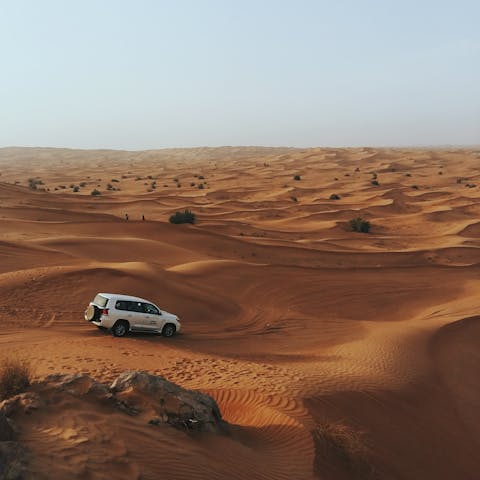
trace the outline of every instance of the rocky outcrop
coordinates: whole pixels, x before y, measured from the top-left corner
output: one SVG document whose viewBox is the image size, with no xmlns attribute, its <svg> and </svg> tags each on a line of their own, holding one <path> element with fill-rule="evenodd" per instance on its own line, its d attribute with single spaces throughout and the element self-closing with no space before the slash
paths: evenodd
<svg viewBox="0 0 480 480">
<path fill-rule="evenodd" d="M 9 423 L 5 414 L 1 409 L 0 411 L 0 442 L 13 440 L 13 434 L 14 436 L 13 430 Z"/>
<path fill-rule="evenodd" d="M 69 404 L 73 396 L 77 402 L 101 403 L 103 412 L 105 407 L 138 417 L 139 422 L 155 426 L 174 427 L 186 432 L 204 432 L 227 433 L 227 425 L 222 419 L 220 411 L 215 401 L 209 396 L 200 392 L 188 390 L 168 381 L 160 376 L 151 375 L 145 372 L 132 371 L 123 373 L 110 385 L 103 384 L 84 374 L 64 375 L 59 374 L 47 376 L 43 381 L 31 385 L 30 390 L 0 402 L 0 479 L 16 480 L 23 478 L 27 468 L 27 452 L 17 440 L 21 438 L 21 432 L 14 422 L 25 415 L 34 416 L 36 411 L 44 409 L 51 412 L 55 405 L 64 403 Z"/>
<path fill-rule="evenodd" d="M 12 416 L 16 413 L 29 414 L 56 398 L 66 395 L 70 395 L 80 398 L 84 396 L 106 403 L 130 415 L 144 415 L 152 425 L 166 424 L 187 431 L 195 431 L 225 433 L 228 425 L 222 420 L 220 411 L 215 401 L 209 396 L 203 393 L 185 389 L 163 378 L 140 371 L 127 371 L 118 376 L 110 386 L 96 381 L 86 374 L 58 374 L 46 376 L 45 380 L 32 386 L 33 391 L 25 392 L 0 403 L 0 439 L 11 440 L 9 427 L 6 417 Z"/>
<path fill-rule="evenodd" d="M 17 442 L 13 441 L 15 434 L 6 415 L 3 410 L 0 410 L 0 479 L 5 480 L 20 480 L 23 476 L 26 466 L 26 453 L 23 447 Z"/>
<path fill-rule="evenodd" d="M 110 389 L 121 405 L 133 412 L 150 411 L 152 415 L 150 423 L 155 424 L 165 423 L 181 429 L 193 431 L 225 432 L 226 426 L 222 419 L 220 411 L 215 401 L 209 396 L 203 393 L 184 389 L 160 376 L 151 375 L 145 372 L 132 371 L 122 373 L 112 384 Z"/>
<path fill-rule="evenodd" d="M 13 441 L 0 441 L 0 479 L 5 480 L 21 480 L 25 478 L 25 474 L 27 470 L 27 453 L 23 446 L 17 442 Z"/>
</svg>

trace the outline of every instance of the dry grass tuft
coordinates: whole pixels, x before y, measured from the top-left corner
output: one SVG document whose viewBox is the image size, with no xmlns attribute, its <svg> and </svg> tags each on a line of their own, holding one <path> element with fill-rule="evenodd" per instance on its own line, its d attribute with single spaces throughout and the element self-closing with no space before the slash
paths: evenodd
<svg viewBox="0 0 480 480">
<path fill-rule="evenodd" d="M 326 470 L 342 470 L 348 474 L 349 478 L 366 479 L 372 479 L 377 478 L 374 467 L 370 463 L 368 459 L 369 451 L 363 442 L 360 434 L 344 424 L 332 423 L 324 423 L 317 426 L 312 432 L 315 448 L 315 468 L 319 473 Z"/>
<path fill-rule="evenodd" d="M 31 384 L 32 372 L 31 364 L 27 361 L 23 359 L 13 358 L 5 358 L 0 364 L 0 400 L 6 399 L 24 391 Z"/>
</svg>

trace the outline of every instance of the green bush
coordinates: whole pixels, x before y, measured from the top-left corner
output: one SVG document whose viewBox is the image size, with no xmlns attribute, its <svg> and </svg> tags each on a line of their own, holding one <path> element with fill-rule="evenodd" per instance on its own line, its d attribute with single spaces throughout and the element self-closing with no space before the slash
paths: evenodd
<svg viewBox="0 0 480 480">
<path fill-rule="evenodd" d="M 340 198 L 340 196 L 336 194 L 331 194 L 329 198 L 331 200 L 339 200 Z"/>
<path fill-rule="evenodd" d="M 369 222 L 365 220 L 361 217 L 359 217 L 352 219 L 349 223 L 352 230 L 353 231 L 363 233 L 368 233 L 370 230 L 371 226 L 370 222 Z"/>
<path fill-rule="evenodd" d="M 79 192 L 80 188 L 79 186 L 74 186 L 73 188 L 73 192 L 75 192 L 75 193 Z"/>
<path fill-rule="evenodd" d="M 182 212 L 177 211 L 175 214 L 171 215 L 169 221 L 174 224 L 182 224 L 187 223 L 194 224 L 196 219 L 196 218 L 195 214 L 188 209 L 184 209 L 186 211 Z"/>
<path fill-rule="evenodd" d="M 101 194 L 101 192 L 99 190 L 95 189 L 91 191 L 91 195 L 94 196 L 100 196 Z"/>
<path fill-rule="evenodd" d="M 375 186 L 379 186 L 379 184 L 378 180 L 373 180 L 372 179 L 371 184 Z"/>
<path fill-rule="evenodd" d="M 42 185 L 44 184 L 42 180 L 41 179 L 29 178 L 28 180 L 29 188 L 33 190 L 36 190 L 38 185 Z"/>
<path fill-rule="evenodd" d="M 299 175 L 295 175 L 293 178 L 294 180 L 299 181 L 301 180 L 301 176 Z"/>
</svg>

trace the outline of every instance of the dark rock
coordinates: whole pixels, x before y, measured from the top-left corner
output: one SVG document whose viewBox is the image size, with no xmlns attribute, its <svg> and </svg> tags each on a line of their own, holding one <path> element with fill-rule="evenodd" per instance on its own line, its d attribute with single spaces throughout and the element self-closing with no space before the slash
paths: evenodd
<svg viewBox="0 0 480 480">
<path fill-rule="evenodd" d="M 9 441 L 13 439 L 14 433 L 12 428 L 9 423 L 5 414 L 1 409 L 0 411 L 0 442 L 7 441 Z"/>
<path fill-rule="evenodd" d="M 9 398 L 1 402 L 0 403 L 0 409 L 7 417 L 12 415 L 15 412 L 20 412 L 26 414 L 30 414 L 34 410 L 36 410 L 41 407 L 43 403 L 40 397 L 37 393 L 33 392 L 26 392 Z"/>
<path fill-rule="evenodd" d="M 131 408 L 135 408 L 141 411 L 147 410 L 154 411 L 158 419 L 177 428 L 194 431 L 226 432 L 226 423 L 222 420 L 220 411 L 215 401 L 209 396 L 204 393 L 188 390 L 168 381 L 160 376 L 151 375 L 145 372 L 123 372 L 111 385 L 111 390 L 118 399 Z"/>
<path fill-rule="evenodd" d="M 25 448 L 20 445 L 19 443 L 10 441 L 0 442 L 0 479 L 5 480 L 21 480 L 25 478 L 25 474 L 27 470 L 27 456 Z"/>
</svg>

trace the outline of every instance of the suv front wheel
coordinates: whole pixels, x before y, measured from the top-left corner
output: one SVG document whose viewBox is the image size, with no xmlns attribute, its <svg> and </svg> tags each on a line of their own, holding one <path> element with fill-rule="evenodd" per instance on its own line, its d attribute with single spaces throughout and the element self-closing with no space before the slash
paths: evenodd
<svg viewBox="0 0 480 480">
<path fill-rule="evenodd" d="M 170 337 L 174 335 L 176 331 L 176 328 L 174 324 L 169 323 L 165 325 L 162 330 L 162 335 L 165 337 Z"/>
<path fill-rule="evenodd" d="M 122 320 L 117 322 L 116 322 L 114 326 L 112 328 L 112 334 L 117 337 L 123 337 L 128 333 L 129 329 L 129 325 L 127 321 Z"/>
</svg>

